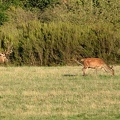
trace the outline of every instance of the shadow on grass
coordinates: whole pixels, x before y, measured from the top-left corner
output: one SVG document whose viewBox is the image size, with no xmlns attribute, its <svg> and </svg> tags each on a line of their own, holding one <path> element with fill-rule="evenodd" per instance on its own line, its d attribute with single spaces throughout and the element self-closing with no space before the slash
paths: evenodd
<svg viewBox="0 0 120 120">
<path fill-rule="evenodd" d="M 72 74 L 65 74 L 62 76 L 67 77 L 73 77 L 78 75 Z"/>
</svg>

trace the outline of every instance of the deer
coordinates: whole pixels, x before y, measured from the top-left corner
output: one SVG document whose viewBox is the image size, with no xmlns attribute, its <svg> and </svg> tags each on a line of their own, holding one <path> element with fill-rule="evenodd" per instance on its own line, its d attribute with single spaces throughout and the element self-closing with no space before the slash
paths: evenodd
<svg viewBox="0 0 120 120">
<path fill-rule="evenodd" d="M 7 51 L 6 49 L 4 53 L 0 53 L 0 64 L 7 63 L 8 62 L 8 58 L 9 56 L 13 51 L 12 50 L 12 46 L 8 46 L 7 49 Z"/>
<path fill-rule="evenodd" d="M 96 74 L 97 74 L 97 70 L 100 68 L 101 70 L 103 68 L 106 72 L 109 71 L 110 72 L 112 76 L 114 76 L 114 72 L 113 67 L 108 66 L 101 58 L 83 58 L 85 59 L 81 59 L 81 61 L 83 64 L 83 69 L 82 67 L 83 75 L 84 76 L 85 76 L 88 68 L 92 68 L 96 70 Z M 75 60 L 77 63 L 81 64 L 79 61 Z"/>
<path fill-rule="evenodd" d="M 0 64 L 8 62 L 8 60 L 4 53 L 0 53 Z"/>
</svg>

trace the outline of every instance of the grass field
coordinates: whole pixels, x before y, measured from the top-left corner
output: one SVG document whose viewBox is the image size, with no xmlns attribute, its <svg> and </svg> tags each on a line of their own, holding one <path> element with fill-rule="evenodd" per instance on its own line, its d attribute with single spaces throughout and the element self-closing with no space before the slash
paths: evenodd
<svg viewBox="0 0 120 120">
<path fill-rule="evenodd" d="M 73 66 L 66 66 L 62 67 L 0 67 L 0 120 L 115 120 L 120 119 L 120 66 L 114 66 L 115 72 L 115 76 L 112 77 L 110 74 L 103 71 L 98 70 L 98 76 L 96 76 L 94 70 L 89 70 L 87 76 L 82 76 L 81 67 L 77 66 L 71 67 Z"/>
</svg>

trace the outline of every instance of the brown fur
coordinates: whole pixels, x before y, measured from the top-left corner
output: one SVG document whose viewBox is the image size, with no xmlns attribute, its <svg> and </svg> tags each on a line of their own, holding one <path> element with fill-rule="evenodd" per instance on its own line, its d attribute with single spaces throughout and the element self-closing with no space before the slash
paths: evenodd
<svg viewBox="0 0 120 120">
<path fill-rule="evenodd" d="M 98 58 L 84 58 L 86 59 L 81 59 L 81 63 L 82 61 L 84 66 L 82 70 L 83 70 L 83 75 L 86 75 L 86 71 L 88 68 L 92 68 L 96 70 L 96 74 L 97 73 L 97 69 L 100 68 L 104 68 L 105 71 L 109 70 L 110 71 L 112 75 L 114 75 L 114 71 L 111 66 L 110 68 L 102 59 Z"/>
<path fill-rule="evenodd" d="M 4 53 L 0 53 L 0 64 L 8 62 L 9 55 L 13 52 L 12 49 L 13 49 L 12 45 L 8 45 L 7 49 Z"/>
<path fill-rule="evenodd" d="M 0 53 L 0 64 L 7 62 L 8 60 L 6 57 L 6 55 L 2 53 Z"/>
</svg>

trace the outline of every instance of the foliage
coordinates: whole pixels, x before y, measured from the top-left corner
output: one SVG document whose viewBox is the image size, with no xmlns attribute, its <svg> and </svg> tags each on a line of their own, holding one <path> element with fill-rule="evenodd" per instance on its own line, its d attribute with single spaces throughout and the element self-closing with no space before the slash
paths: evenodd
<svg viewBox="0 0 120 120">
<path fill-rule="evenodd" d="M 4 5 L 0 3 L 0 26 L 3 25 L 4 22 L 8 21 L 8 16 L 5 12 L 5 10 L 6 10 L 8 6 L 6 5 Z"/>
<path fill-rule="evenodd" d="M 59 4 L 61 0 L 22 0 L 21 3 L 22 7 L 30 9 L 34 9 L 35 8 L 39 9 L 43 11 L 47 8 L 51 7 L 52 5 L 52 8 L 55 4 Z"/>
<path fill-rule="evenodd" d="M 3 25 L 4 22 L 8 21 L 8 17 L 4 12 L 0 12 L 0 26 Z"/>
<path fill-rule="evenodd" d="M 83 0 L 60 0 L 62 1 L 54 0 L 43 0 L 45 1 L 39 0 L 35 1 L 23 0 L 21 1 L 17 0 L 17 2 L 10 0 L 8 6 L 5 10 L 1 9 L 2 13 L 1 15 L 5 18 L 4 10 L 9 16 L 9 22 L 4 24 L 2 23 L 7 19 L 2 19 L 0 24 L 3 24 L 0 29 L 0 41 L 1 51 L 5 50 L 6 43 L 10 42 L 14 47 L 14 52 L 11 56 L 11 62 L 16 65 L 59 65 L 74 64 L 70 62 L 72 58 L 93 57 L 98 57 L 102 58 L 111 63 L 119 63 L 120 55 L 120 33 L 119 35 L 120 27 L 119 13 L 120 11 L 120 2 L 117 0 L 116 1 L 94 0 L 89 1 Z M 5 5 L 3 1 L 2 6 Z"/>
</svg>

